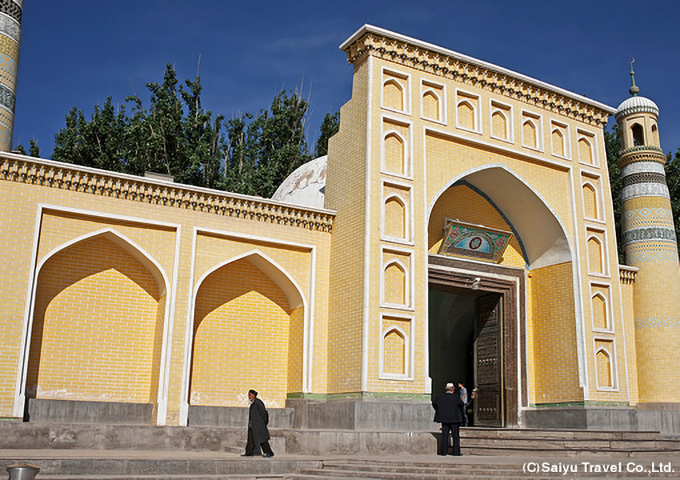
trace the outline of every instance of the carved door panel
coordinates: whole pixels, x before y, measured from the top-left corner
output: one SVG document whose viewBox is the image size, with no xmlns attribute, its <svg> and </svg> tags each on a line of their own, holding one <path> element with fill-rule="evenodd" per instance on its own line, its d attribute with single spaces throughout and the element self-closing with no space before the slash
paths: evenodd
<svg viewBox="0 0 680 480">
<path fill-rule="evenodd" d="M 474 402 L 474 421 L 476 426 L 495 427 L 504 427 L 504 409 L 502 368 L 503 362 L 502 354 L 503 350 L 502 339 L 502 296 L 498 294 L 491 294 L 477 298 L 477 316 L 475 322 L 475 384 L 477 392 Z"/>
</svg>

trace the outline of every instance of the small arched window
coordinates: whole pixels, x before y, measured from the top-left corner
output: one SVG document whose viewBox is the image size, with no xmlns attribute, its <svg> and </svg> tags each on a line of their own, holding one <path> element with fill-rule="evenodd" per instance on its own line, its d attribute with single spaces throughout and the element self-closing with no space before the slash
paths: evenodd
<svg viewBox="0 0 680 480">
<path fill-rule="evenodd" d="M 644 133 L 642 126 L 640 124 L 636 124 L 632 126 L 632 128 L 633 142 L 634 146 L 645 146 Z"/>
</svg>

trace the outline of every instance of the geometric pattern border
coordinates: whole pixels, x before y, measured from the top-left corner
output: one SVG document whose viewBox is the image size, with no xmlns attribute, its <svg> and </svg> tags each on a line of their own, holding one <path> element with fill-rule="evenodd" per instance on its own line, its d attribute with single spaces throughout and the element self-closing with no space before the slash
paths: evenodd
<svg viewBox="0 0 680 480">
<path fill-rule="evenodd" d="M 644 318 L 636 319 L 635 323 L 636 329 L 650 328 L 663 327 L 680 327 L 680 319 L 675 318 L 671 317 L 663 318 L 652 317 L 648 318 Z"/>
<path fill-rule="evenodd" d="M 632 242 L 646 241 L 651 240 L 658 240 L 672 242 L 677 242 L 676 234 L 674 229 L 666 227 L 649 227 L 645 228 L 636 228 L 622 232 L 622 243 L 624 246 Z"/>
<path fill-rule="evenodd" d="M 677 249 L 670 247 L 672 248 L 665 248 L 654 251 L 647 248 L 641 248 L 639 252 L 633 251 L 633 249 L 626 249 L 626 255 L 627 263 L 632 264 L 647 262 L 649 261 L 678 263 L 678 253 Z"/>
<path fill-rule="evenodd" d="M 9 16 L 14 19 L 17 23 L 21 24 L 22 10 L 22 5 L 12 0 L 0 0 L 0 12 Z"/>
<path fill-rule="evenodd" d="M 655 207 L 645 207 L 638 209 L 625 211 L 623 215 L 621 229 L 625 231 L 639 227 L 652 227 L 656 226 L 674 229 L 672 210 L 669 208 Z"/>
<path fill-rule="evenodd" d="M 19 23 L 13 18 L 3 13 L 0 13 L 0 33 L 8 36 L 18 44 L 20 44 L 21 34 L 21 28 Z"/>
<path fill-rule="evenodd" d="M 629 185 L 622 188 L 621 197 L 621 202 L 644 196 L 648 196 L 670 198 L 669 190 L 665 183 L 638 183 Z"/>
</svg>

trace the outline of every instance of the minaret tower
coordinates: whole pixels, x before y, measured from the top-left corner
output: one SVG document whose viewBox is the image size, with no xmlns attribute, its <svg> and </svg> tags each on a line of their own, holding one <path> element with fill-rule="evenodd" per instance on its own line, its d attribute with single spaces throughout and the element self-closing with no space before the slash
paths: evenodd
<svg viewBox="0 0 680 480">
<path fill-rule="evenodd" d="M 0 3 L 0 151 L 10 151 L 12 147 L 15 101 L 21 33 L 21 21 L 23 0 L 5 0 Z"/>
<path fill-rule="evenodd" d="M 639 89 L 635 84 L 635 75 L 631 62 L 632 96 L 618 106 L 616 117 L 621 136 L 621 149 L 618 162 L 623 182 L 622 199 L 622 242 L 627 264 L 639 268 L 634 288 L 635 331 L 640 402 L 649 404 L 668 403 L 680 403 L 680 316 L 680 267 L 678 261 L 678 247 L 664 167 L 667 159 L 660 146 L 658 126 L 659 109 L 653 101 L 638 95 Z"/>
</svg>

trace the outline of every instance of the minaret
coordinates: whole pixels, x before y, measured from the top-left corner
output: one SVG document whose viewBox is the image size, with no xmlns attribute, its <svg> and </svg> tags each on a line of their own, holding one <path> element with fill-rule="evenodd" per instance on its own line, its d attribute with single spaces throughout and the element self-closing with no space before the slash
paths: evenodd
<svg viewBox="0 0 680 480">
<path fill-rule="evenodd" d="M 680 403 L 680 267 L 678 261 L 678 248 L 669 194 L 664 168 L 667 159 L 660 146 L 658 126 L 659 109 L 653 101 L 638 95 L 639 89 L 635 84 L 635 74 L 631 64 L 632 86 L 630 90 L 631 96 L 618 107 L 615 117 L 621 132 L 621 149 L 618 162 L 622 178 L 622 242 L 627 264 L 639 268 L 634 288 L 635 331 L 640 403 Z"/>
<path fill-rule="evenodd" d="M 20 46 L 22 9 L 24 0 L 5 0 L 0 3 L 0 151 L 10 151 L 12 147 L 15 102 L 16 96 L 16 86 Z"/>
</svg>

